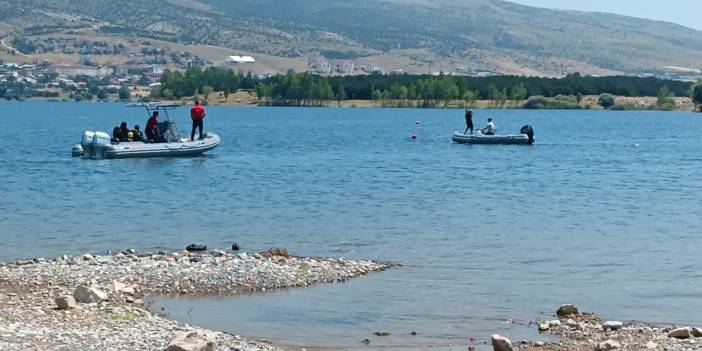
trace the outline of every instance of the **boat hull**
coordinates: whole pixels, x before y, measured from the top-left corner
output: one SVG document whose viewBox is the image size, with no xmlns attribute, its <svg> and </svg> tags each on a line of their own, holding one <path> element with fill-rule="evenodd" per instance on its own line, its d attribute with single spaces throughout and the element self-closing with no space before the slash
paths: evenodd
<svg viewBox="0 0 702 351">
<path fill-rule="evenodd" d="M 180 142 L 168 143 L 152 143 L 130 142 L 108 145 L 104 152 L 104 158 L 111 159 L 141 158 L 160 157 L 187 157 L 198 156 L 219 146 L 220 142 L 219 136 L 215 134 L 210 134 L 203 140 L 188 141 L 184 140 Z"/>
<path fill-rule="evenodd" d="M 523 134 L 501 135 L 484 135 L 480 134 L 470 135 L 466 135 L 461 133 L 455 132 L 452 137 L 453 143 L 468 144 L 504 144 L 525 145 L 529 145 L 534 142 L 527 135 Z"/>
</svg>

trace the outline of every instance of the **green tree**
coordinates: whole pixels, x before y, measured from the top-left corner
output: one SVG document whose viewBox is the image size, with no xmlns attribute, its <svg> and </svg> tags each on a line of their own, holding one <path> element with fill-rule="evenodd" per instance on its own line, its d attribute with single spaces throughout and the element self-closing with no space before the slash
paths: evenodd
<svg viewBox="0 0 702 351">
<path fill-rule="evenodd" d="M 346 91 L 343 85 L 340 85 L 338 89 L 337 90 L 336 97 L 338 104 L 338 106 L 341 106 L 341 102 L 342 100 L 346 100 L 348 98 L 346 92 Z"/>
<path fill-rule="evenodd" d="M 108 95 L 105 89 L 99 89 L 96 94 L 98 99 L 101 100 L 106 100 L 108 97 Z"/>
<path fill-rule="evenodd" d="M 657 107 L 664 109 L 670 109 L 674 108 L 675 104 L 675 94 L 666 87 L 665 86 L 660 88 L 656 103 Z"/>
<path fill-rule="evenodd" d="M 598 104 L 605 109 L 608 109 L 615 105 L 616 101 L 615 97 L 613 95 L 604 93 L 600 95 L 598 100 Z"/>
<path fill-rule="evenodd" d="M 700 80 L 693 86 L 692 91 L 692 96 L 691 96 L 693 101 L 700 111 L 701 113 L 702 111 L 702 80 Z"/>
<path fill-rule="evenodd" d="M 128 87 L 124 86 L 122 86 L 119 91 L 118 94 L 119 99 L 122 100 L 129 100 L 131 96 L 131 93 Z"/>
<path fill-rule="evenodd" d="M 214 89 L 213 87 L 209 85 L 205 85 L 205 86 L 201 88 L 201 92 L 204 97 L 205 100 L 207 100 L 212 92 L 214 91 Z"/>
<path fill-rule="evenodd" d="M 514 106 L 517 106 L 521 101 L 525 100 L 528 96 L 528 92 L 526 88 L 522 82 L 519 82 L 512 88 L 511 93 L 511 100 L 513 100 L 514 104 Z"/>
</svg>

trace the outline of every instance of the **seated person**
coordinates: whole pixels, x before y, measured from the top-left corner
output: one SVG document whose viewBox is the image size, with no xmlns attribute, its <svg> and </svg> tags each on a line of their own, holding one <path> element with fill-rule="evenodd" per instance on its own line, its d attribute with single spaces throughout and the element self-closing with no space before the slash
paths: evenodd
<svg viewBox="0 0 702 351">
<path fill-rule="evenodd" d="M 128 126 L 126 122 L 122 122 L 119 129 L 120 129 L 119 136 L 119 140 L 123 142 L 127 142 L 130 141 L 129 138 L 129 131 Z"/>
<path fill-rule="evenodd" d="M 143 142 L 144 140 L 144 138 L 139 126 L 140 125 L 135 125 L 133 129 L 130 132 L 131 136 L 131 140 L 134 142 Z"/>
<path fill-rule="evenodd" d="M 113 136 L 111 140 L 113 142 L 124 142 L 129 141 L 128 138 L 128 131 L 126 122 L 122 122 L 122 123 L 119 127 L 115 127 L 113 130 Z"/>
<path fill-rule="evenodd" d="M 147 140 L 154 142 L 160 142 L 164 140 L 164 138 L 158 126 L 158 113 L 156 110 L 152 115 L 147 122 L 145 131 Z"/>
<path fill-rule="evenodd" d="M 496 128 L 494 123 L 493 122 L 492 118 L 489 118 L 488 121 L 486 128 L 482 129 L 481 128 L 481 133 L 485 135 L 495 135 L 496 133 Z"/>
</svg>

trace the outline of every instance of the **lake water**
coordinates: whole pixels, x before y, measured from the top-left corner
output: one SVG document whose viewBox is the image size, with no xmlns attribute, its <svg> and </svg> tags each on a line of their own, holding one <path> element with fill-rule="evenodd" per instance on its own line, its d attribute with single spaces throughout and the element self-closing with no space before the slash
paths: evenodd
<svg viewBox="0 0 702 351">
<path fill-rule="evenodd" d="M 477 125 L 492 116 L 501 132 L 514 132 L 527 122 L 535 127 L 537 142 L 534 146 L 475 146 L 451 144 L 450 133 L 463 127 L 462 110 L 209 108 L 205 128 L 222 136 L 222 145 L 205 157 L 178 159 L 110 160 L 90 161 L 70 158 L 70 150 L 85 130 L 110 130 L 119 122 L 146 124 L 145 112 L 113 104 L 39 103 L 3 103 L 0 136 L 0 260 L 135 248 L 139 250 L 180 249 L 193 242 L 226 249 L 236 240 L 247 252 L 274 246 L 285 247 L 295 254 L 399 261 L 407 265 L 342 284 L 215 300 L 157 299 L 157 305 L 169 308 L 172 318 L 207 327 L 299 346 L 361 348 L 360 340 L 370 337 L 373 346 L 385 349 L 435 348 L 464 350 L 471 336 L 483 341 L 496 331 L 516 339 L 535 336 L 523 323 L 550 315 L 563 302 L 616 319 L 702 324 L 702 199 L 702 115 L 685 113 L 574 111 L 476 111 Z M 190 129 L 185 108 L 175 117 L 182 129 Z M 374 330 L 393 331 L 391 338 L 371 337 Z"/>
</svg>

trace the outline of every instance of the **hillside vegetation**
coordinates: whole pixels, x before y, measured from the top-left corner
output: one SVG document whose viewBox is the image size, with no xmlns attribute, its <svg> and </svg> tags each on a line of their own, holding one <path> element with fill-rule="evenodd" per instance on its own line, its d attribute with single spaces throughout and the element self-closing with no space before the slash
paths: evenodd
<svg viewBox="0 0 702 351">
<path fill-rule="evenodd" d="M 382 63 L 389 69 L 403 69 L 408 72 L 425 73 L 430 70 L 494 71 L 499 73 L 537 75 L 562 75 L 572 72 L 599 74 L 659 72 L 670 66 L 699 69 L 702 64 L 702 32 L 672 24 L 608 14 L 540 9 L 497 0 L 364 0 L 352 1 L 330 0 L 202 0 L 196 1 L 174 0 L 0 0 L 0 28 L 6 34 L 29 37 L 51 33 L 94 31 L 104 35 L 141 37 L 188 44 L 205 44 L 288 58 L 315 57 L 321 53 L 330 58 L 353 59 L 361 63 Z"/>
</svg>

